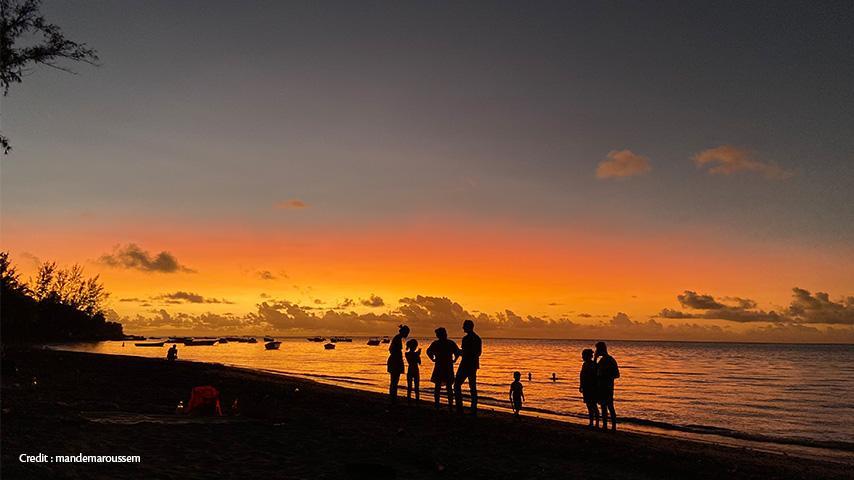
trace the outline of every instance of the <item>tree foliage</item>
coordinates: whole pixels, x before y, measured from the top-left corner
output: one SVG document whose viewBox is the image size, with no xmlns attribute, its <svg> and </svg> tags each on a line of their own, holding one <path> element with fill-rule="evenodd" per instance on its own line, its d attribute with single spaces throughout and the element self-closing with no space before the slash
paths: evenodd
<svg viewBox="0 0 854 480">
<path fill-rule="evenodd" d="M 48 22 L 40 13 L 41 0 L 0 0 L 0 86 L 3 90 L 3 96 L 7 95 L 11 84 L 22 82 L 22 78 L 36 65 L 43 65 L 71 73 L 75 73 L 58 62 L 65 60 L 97 65 L 98 59 L 97 52 L 83 43 L 78 43 L 65 38 L 59 26 Z M 0 146 L 6 155 L 11 149 L 8 138 L 0 133 Z"/>
<path fill-rule="evenodd" d="M 29 284 L 22 281 L 17 269 L 11 263 L 7 252 L 0 252 L 0 300 L 2 304 L 0 311 L 1 338 L 4 343 L 11 342 L 68 341 L 118 339 L 123 338 L 122 325 L 106 321 L 103 313 L 104 305 L 108 295 L 98 276 L 87 277 L 79 264 L 66 269 L 57 267 L 56 262 L 45 262 L 40 266 L 35 278 Z"/>
</svg>

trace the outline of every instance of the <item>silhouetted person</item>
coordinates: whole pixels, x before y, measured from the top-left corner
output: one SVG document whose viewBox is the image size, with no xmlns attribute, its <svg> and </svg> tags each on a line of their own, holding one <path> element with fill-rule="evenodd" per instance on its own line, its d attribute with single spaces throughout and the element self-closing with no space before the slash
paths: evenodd
<svg viewBox="0 0 854 480">
<path fill-rule="evenodd" d="M 474 322 L 471 320 L 465 320 L 462 327 L 466 334 L 461 341 L 462 347 L 461 359 L 455 379 L 454 388 L 457 410 L 459 413 L 463 413 L 462 390 L 462 384 L 467 379 L 469 384 L 471 403 L 471 412 L 474 416 L 477 411 L 477 389 L 476 374 L 479 367 L 479 358 L 482 352 L 482 340 L 474 331 Z"/>
<path fill-rule="evenodd" d="M 405 325 L 400 325 L 398 334 L 394 336 L 390 343 L 389 348 L 390 355 L 387 362 L 387 370 L 390 376 L 389 398 L 391 403 L 394 404 L 397 402 L 397 393 L 400 375 L 404 372 L 403 345 L 404 339 L 409 336 L 410 331 L 409 327 Z"/>
<path fill-rule="evenodd" d="M 532 380 L 532 373 L 530 372 L 529 371 L 527 375 L 528 377 L 528 381 L 531 382 Z"/>
<path fill-rule="evenodd" d="M 167 360 L 171 362 L 173 362 L 177 359 L 178 355 L 178 351 L 177 347 L 174 343 L 169 349 L 167 353 Z"/>
<path fill-rule="evenodd" d="M 439 409 L 440 403 L 441 388 L 443 384 L 446 385 L 449 409 L 453 407 L 452 385 L 454 380 L 454 371 L 453 366 L 460 354 L 460 350 L 456 343 L 449 339 L 445 328 L 440 327 L 434 330 L 437 338 L 428 348 L 426 352 L 427 356 L 434 362 L 434 366 L 431 379 L 434 384 L 434 391 L 435 407 Z"/>
<path fill-rule="evenodd" d="M 597 390 L 598 386 L 597 371 L 597 366 L 593 359 L 593 349 L 584 349 L 581 354 L 583 362 L 580 373 L 580 380 L 579 391 L 583 396 L 583 400 L 587 407 L 590 427 L 599 427 L 599 417 L 597 401 Z"/>
<path fill-rule="evenodd" d="M 405 356 L 408 366 L 406 378 L 407 380 L 407 403 L 411 401 L 412 392 L 414 387 L 416 405 L 420 400 L 420 376 L 421 350 L 417 349 L 418 345 L 418 340 L 411 339 L 406 343 L 407 349 Z"/>
<path fill-rule="evenodd" d="M 608 415 L 610 413 L 612 424 L 612 429 L 616 431 L 616 415 L 614 405 L 614 380 L 620 377 L 619 369 L 616 360 L 608 354 L 605 342 L 598 342 L 595 346 L 596 348 L 595 357 L 598 358 L 597 365 L 597 399 L 601 407 L 602 425 L 602 429 L 607 429 Z"/>
<path fill-rule="evenodd" d="M 557 381 L 557 377 L 555 372 L 553 372 L 551 377 L 553 382 L 556 382 Z"/>
<path fill-rule="evenodd" d="M 521 373 L 517 371 L 513 373 L 514 380 L 511 384 L 509 394 L 514 415 L 518 417 L 524 400 L 523 386 L 520 380 L 521 378 Z"/>
</svg>

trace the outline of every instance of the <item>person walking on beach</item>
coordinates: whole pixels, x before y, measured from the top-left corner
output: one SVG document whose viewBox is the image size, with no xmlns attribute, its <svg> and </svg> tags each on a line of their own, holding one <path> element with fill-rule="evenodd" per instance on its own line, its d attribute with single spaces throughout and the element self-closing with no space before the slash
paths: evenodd
<svg viewBox="0 0 854 480">
<path fill-rule="evenodd" d="M 518 417 L 524 400 L 523 386 L 521 382 L 521 373 L 517 371 L 513 373 L 514 380 L 511 384 L 509 394 L 512 407 L 515 416 Z"/>
<path fill-rule="evenodd" d="M 420 400 L 420 376 L 421 350 L 417 348 L 419 342 L 415 339 L 411 339 L 406 342 L 407 349 L 405 356 L 408 366 L 406 378 L 407 382 L 407 403 L 410 403 L 414 386 L 416 406 Z"/>
<path fill-rule="evenodd" d="M 446 385 L 449 408 L 453 408 L 452 384 L 454 380 L 454 364 L 460 355 L 460 350 L 456 343 L 449 339 L 445 327 L 438 327 L 435 331 L 437 339 L 428 348 L 426 352 L 427 356 L 434 362 L 434 366 L 431 378 L 432 383 L 434 383 L 434 394 L 435 406 L 438 410 L 440 406 L 441 386 Z"/>
<path fill-rule="evenodd" d="M 608 414 L 610 413 L 612 425 L 612 430 L 616 430 L 617 424 L 616 415 L 614 405 L 614 380 L 620 377 L 618 365 L 615 359 L 608 354 L 606 343 L 601 341 L 595 344 L 595 357 L 598 358 L 596 371 L 597 377 L 597 399 L 601 407 L 602 425 L 602 429 L 607 429 L 608 419 Z"/>
<path fill-rule="evenodd" d="M 408 337 L 410 330 L 408 326 L 404 325 L 400 325 L 398 334 L 394 336 L 390 343 L 389 348 L 390 355 L 387 362 L 387 370 L 390 376 L 389 397 L 391 404 L 396 404 L 397 400 L 397 393 L 400 376 L 404 371 L 403 348 L 404 339 Z"/>
<path fill-rule="evenodd" d="M 583 396 L 583 400 L 587 407 L 589 419 L 589 427 L 599 427 L 599 415 L 597 401 L 597 366 L 593 359 L 593 350 L 588 348 L 583 350 L 581 355 L 583 362 L 580 374 L 580 380 L 579 391 Z"/>
<path fill-rule="evenodd" d="M 454 388 L 456 404 L 458 413 L 463 413 L 462 390 L 462 384 L 467 379 L 469 384 L 471 403 L 471 414 L 476 416 L 477 410 L 477 388 L 476 373 L 479 368 L 479 358 L 482 352 L 482 340 L 474 331 L 474 322 L 471 320 L 465 320 L 462 327 L 466 334 L 462 340 L 462 358 L 456 374 Z"/>
</svg>

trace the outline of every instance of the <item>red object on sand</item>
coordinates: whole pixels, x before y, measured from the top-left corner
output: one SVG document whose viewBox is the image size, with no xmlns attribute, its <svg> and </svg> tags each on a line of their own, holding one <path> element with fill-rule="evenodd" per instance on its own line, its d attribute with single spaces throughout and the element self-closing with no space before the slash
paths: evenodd
<svg viewBox="0 0 854 480">
<path fill-rule="evenodd" d="M 214 386 L 200 386 L 192 388 L 191 396 L 187 410 L 188 414 L 207 415 L 213 415 L 222 416 L 219 391 Z"/>
</svg>

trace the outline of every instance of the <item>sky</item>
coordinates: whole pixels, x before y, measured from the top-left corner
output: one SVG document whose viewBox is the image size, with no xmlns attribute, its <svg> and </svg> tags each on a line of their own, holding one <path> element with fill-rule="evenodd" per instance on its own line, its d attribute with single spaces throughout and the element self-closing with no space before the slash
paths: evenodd
<svg viewBox="0 0 854 480">
<path fill-rule="evenodd" d="M 493 336 L 754 341 L 854 342 L 854 27 L 853 3 L 635 2 L 45 2 L 42 12 L 69 36 L 98 50 L 102 66 L 74 65 L 75 75 L 37 67 L 2 100 L 2 127 L 15 149 L 2 160 L 0 240 L 20 269 L 31 276 L 39 262 L 79 263 L 102 279 L 111 293 L 108 312 L 131 332 L 393 333 L 403 321 L 428 331 L 471 317 Z"/>
</svg>

